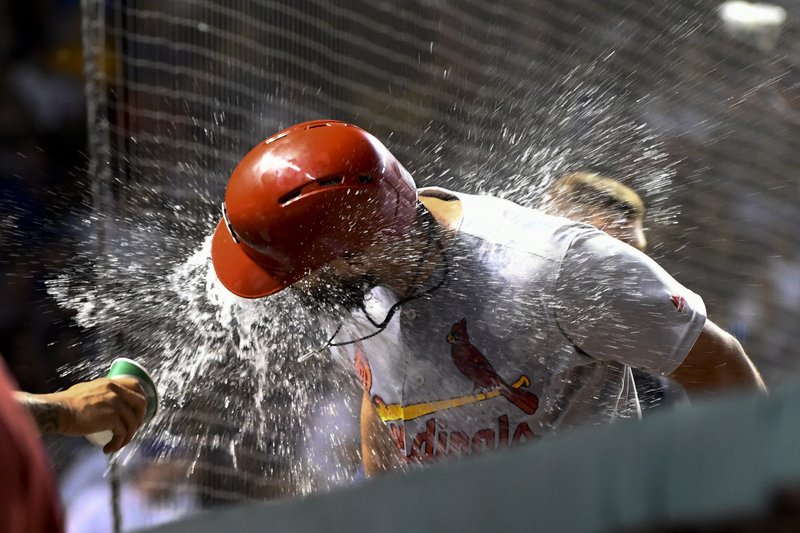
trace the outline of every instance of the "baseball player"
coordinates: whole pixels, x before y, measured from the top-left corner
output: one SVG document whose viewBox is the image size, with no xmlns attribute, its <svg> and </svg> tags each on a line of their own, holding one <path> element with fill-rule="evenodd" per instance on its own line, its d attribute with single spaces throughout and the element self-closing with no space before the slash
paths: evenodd
<svg viewBox="0 0 800 533">
<path fill-rule="evenodd" d="M 361 414 L 363 460 L 367 474 L 405 465 L 508 448 L 582 424 L 601 423 L 618 417 L 625 365 L 672 377 L 691 393 L 732 387 L 764 390 L 763 380 L 736 340 L 708 320 L 702 298 L 677 282 L 645 254 L 597 229 L 493 197 L 469 195 L 437 188 L 418 189 L 409 173 L 375 137 L 351 124 L 328 119 L 295 125 L 262 142 L 243 158 L 228 181 L 222 217 L 212 240 L 212 259 L 218 279 L 233 293 L 246 298 L 265 298 L 289 287 L 324 316 L 330 336 L 323 348 L 353 367 L 365 390 Z"/>
</svg>

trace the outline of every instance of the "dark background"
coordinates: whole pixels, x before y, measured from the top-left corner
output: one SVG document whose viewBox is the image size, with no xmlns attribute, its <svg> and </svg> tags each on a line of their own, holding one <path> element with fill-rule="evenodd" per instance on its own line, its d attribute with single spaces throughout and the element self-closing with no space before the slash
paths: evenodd
<svg viewBox="0 0 800 533">
<path fill-rule="evenodd" d="M 19 1 L 3 0 L 0 4 L 0 255 L 0 350 L 22 389 L 31 392 L 49 392 L 68 384 L 58 378 L 57 368 L 86 356 L 79 332 L 69 312 L 60 307 L 46 293 L 44 280 L 57 274 L 82 238 L 80 219 L 88 217 L 86 162 L 86 120 L 80 26 L 80 3 L 76 1 Z"/>
</svg>

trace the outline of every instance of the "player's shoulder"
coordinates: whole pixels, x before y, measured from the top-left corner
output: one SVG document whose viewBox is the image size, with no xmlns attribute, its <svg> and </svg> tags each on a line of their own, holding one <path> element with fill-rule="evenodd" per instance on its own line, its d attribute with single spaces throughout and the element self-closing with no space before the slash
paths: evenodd
<svg viewBox="0 0 800 533">
<path fill-rule="evenodd" d="M 459 232 L 462 236 L 470 236 L 485 243 L 529 253 L 555 260 L 559 260 L 575 238 L 582 233 L 596 231 L 593 227 L 563 218 L 550 215 L 536 209 L 526 207 L 509 200 L 492 196 L 468 194 L 439 188 L 426 188 L 420 190 L 420 196 L 426 198 L 433 197 L 445 202 L 458 202 L 460 215 Z"/>
<path fill-rule="evenodd" d="M 561 260 L 559 268 L 562 275 L 569 276 L 574 280 L 585 279 L 596 284 L 607 284 L 616 283 L 621 286 L 645 283 L 658 283 L 662 285 L 677 283 L 655 260 L 639 250 L 595 228 L 589 227 L 577 232 L 571 236 L 570 243 Z M 624 291 L 630 293 L 636 291 Z"/>
<path fill-rule="evenodd" d="M 446 189 L 438 187 L 426 187 L 418 190 L 418 196 L 420 201 L 429 211 L 439 223 L 453 230 L 458 230 L 461 225 L 463 213 L 461 200 L 456 194 Z"/>
</svg>

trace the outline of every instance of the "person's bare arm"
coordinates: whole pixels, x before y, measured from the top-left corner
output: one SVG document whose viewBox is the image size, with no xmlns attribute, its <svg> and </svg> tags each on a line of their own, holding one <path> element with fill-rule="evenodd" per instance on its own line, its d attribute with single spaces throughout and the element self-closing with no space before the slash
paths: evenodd
<svg viewBox="0 0 800 533">
<path fill-rule="evenodd" d="M 747 356 L 739 342 L 732 336 L 714 324 L 707 320 L 695 344 L 682 363 L 670 376 L 682 386 L 689 394 L 707 392 L 724 388 L 734 388 L 758 390 L 766 393 L 766 387 L 757 369 Z"/>
<path fill-rule="evenodd" d="M 41 433 L 57 432 L 66 435 L 81 436 L 105 430 L 112 430 L 114 438 L 103 448 L 106 453 L 117 451 L 130 442 L 136 431 L 143 423 L 146 409 L 146 399 L 136 378 L 102 378 L 77 384 L 64 391 L 48 394 L 33 394 L 17 391 L 14 398 L 30 412 Z"/>
<path fill-rule="evenodd" d="M 369 395 L 365 392 L 362 398 L 360 421 L 362 457 L 365 473 L 367 477 L 393 469 L 403 463 L 401 455 L 392 440 L 386 427 L 380 419 L 371 402 Z"/>
</svg>

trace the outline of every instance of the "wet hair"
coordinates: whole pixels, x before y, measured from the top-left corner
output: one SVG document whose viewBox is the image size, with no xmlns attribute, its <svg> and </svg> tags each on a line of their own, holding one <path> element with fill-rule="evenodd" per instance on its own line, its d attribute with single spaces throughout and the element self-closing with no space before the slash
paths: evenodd
<svg viewBox="0 0 800 533">
<path fill-rule="evenodd" d="M 606 210 L 632 220 L 639 218 L 644 218 L 646 212 L 644 203 L 639 195 L 629 187 L 616 180 L 596 174 L 587 172 L 578 172 L 565 175 L 559 179 L 548 188 L 547 195 L 549 202 L 556 206 L 563 206 L 568 203 L 581 208 Z"/>
</svg>

